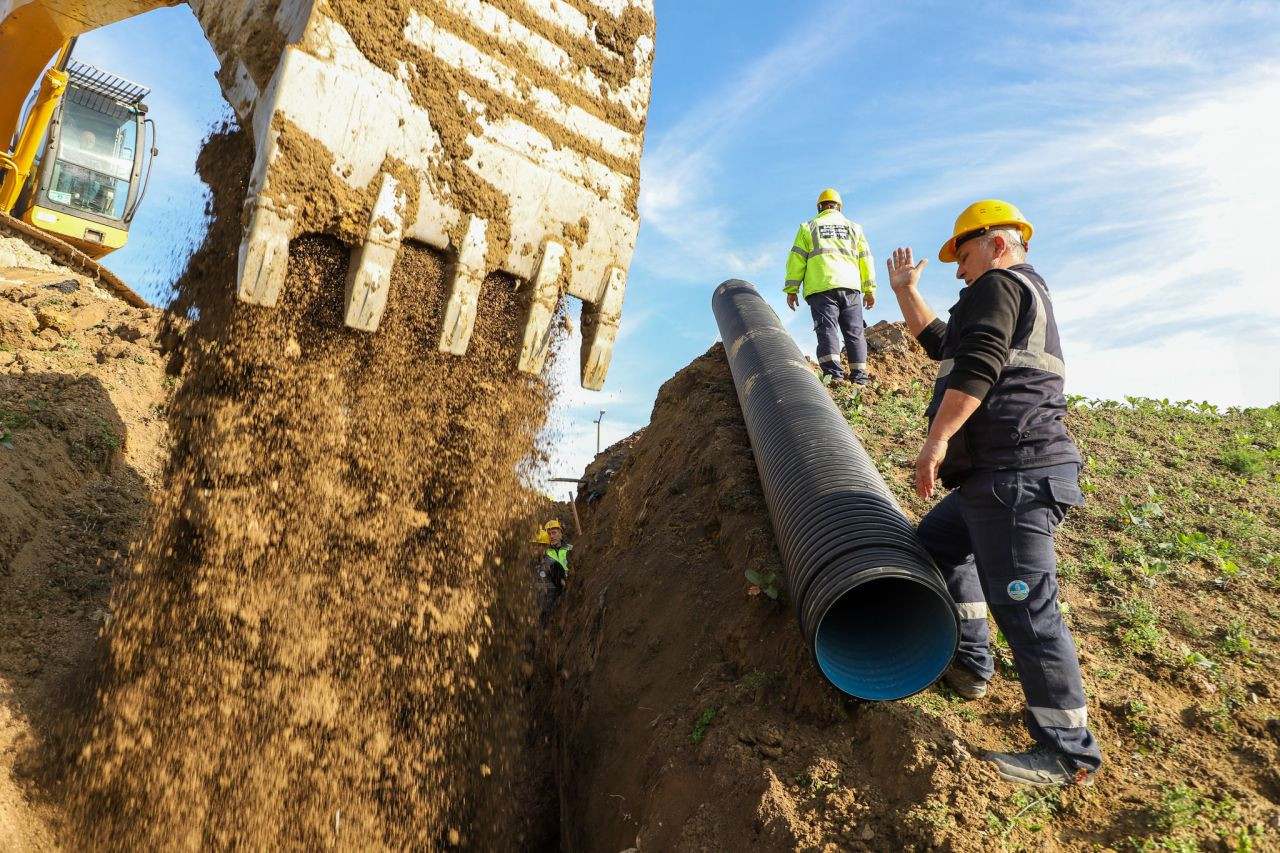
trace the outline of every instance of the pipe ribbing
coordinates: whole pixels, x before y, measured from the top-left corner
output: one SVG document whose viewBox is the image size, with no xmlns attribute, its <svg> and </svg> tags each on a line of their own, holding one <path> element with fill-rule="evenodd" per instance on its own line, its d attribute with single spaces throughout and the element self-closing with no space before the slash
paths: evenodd
<svg viewBox="0 0 1280 853">
<path fill-rule="evenodd" d="M 731 278 L 716 289 L 712 303 L 740 403 L 786 575 L 789 597 L 796 607 L 801 629 L 824 675 L 839 689 L 858 698 L 881 700 L 905 698 L 931 685 L 944 670 L 957 650 L 960 617 L 939 572 L 860 443 L 773 310 L 748 282 Z"/>
</svg>

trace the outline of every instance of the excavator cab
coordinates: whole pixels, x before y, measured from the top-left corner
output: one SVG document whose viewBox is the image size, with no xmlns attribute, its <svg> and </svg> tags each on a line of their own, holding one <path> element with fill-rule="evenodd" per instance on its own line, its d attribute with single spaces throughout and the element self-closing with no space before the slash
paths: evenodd
<svg viewBox="0 0 1280 853">
<path fill-rule="evenodd" d="M 123 246 L 127 240 L 129 225 L 143 196 L 154 153 L 154 123 L 147 117 L 146 88 L 86 64 L 71 61 L 67 63 L 68 84 L 52 118 L 36 164 L 12 212 L 14 216 L 65 241 L 95 260 Z M 148 130 L 153 144 L 146 145 Z"/>
</svg>

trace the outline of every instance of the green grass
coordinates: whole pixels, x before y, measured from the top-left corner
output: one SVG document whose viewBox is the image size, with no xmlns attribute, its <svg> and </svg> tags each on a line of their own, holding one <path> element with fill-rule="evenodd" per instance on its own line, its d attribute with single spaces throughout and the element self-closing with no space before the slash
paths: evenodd
<svg viewBox="0 0 1280 853">
<path fill-rule="evenodd" d="M 1261 474 L 1270 468 L 1270 463 L 1265 453 L 1255 449 L 1244 447 L 1231 449 L 1223 453 L 1219 460 L 1222 464 L 1234 472 L 1244 477 L 1251 477 Z"/>
</svg>

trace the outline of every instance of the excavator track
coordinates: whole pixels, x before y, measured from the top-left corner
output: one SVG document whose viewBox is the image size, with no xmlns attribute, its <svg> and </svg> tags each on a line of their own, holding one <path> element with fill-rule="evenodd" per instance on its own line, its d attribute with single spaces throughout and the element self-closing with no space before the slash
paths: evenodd
<svg viewBox="0 0 1280 853">
<path fill-rule="evenodd" d="M 0 235 L 11 236 L 22 240 L 36 249 L 51 256 L 58 262 L 92 279 L 110 293 L 131 306 L 143 308 L 150 307 L 148 303 L 112 272 L 70 244 L 42 230 L 0 211 Z"/>
</svg>

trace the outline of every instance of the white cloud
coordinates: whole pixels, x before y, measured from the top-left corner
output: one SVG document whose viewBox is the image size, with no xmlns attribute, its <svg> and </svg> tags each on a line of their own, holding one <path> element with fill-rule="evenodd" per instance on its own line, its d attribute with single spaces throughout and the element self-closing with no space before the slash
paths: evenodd
<svg viewBox="0 0 1280 853">
<path fill-rule="evenodd" d="M 737 245 L 728 232 L 740 213 L 718 202 L 723 180 L 750 180 L 750 176 L 723 173 L 728 150 L 758 127 L 769 105 L 795 89 L 797 81 L 813 75 L 813 57 L 834 45 L 851 43 L 856 10 L 848 6 L 823 11 L 821 28 L 814 27 L 810 18 L 799 17 L 797 29 L 773 49 L 691 104 L 671 127 L 647 140 L 642 167 L 643 178 L 639 202 L 643 226 L 664 239 L 663 268 L 668 277 L 702 283 L 729 275 L 751 275 L 778 264 L 778 246 Z"/>
</svg>

